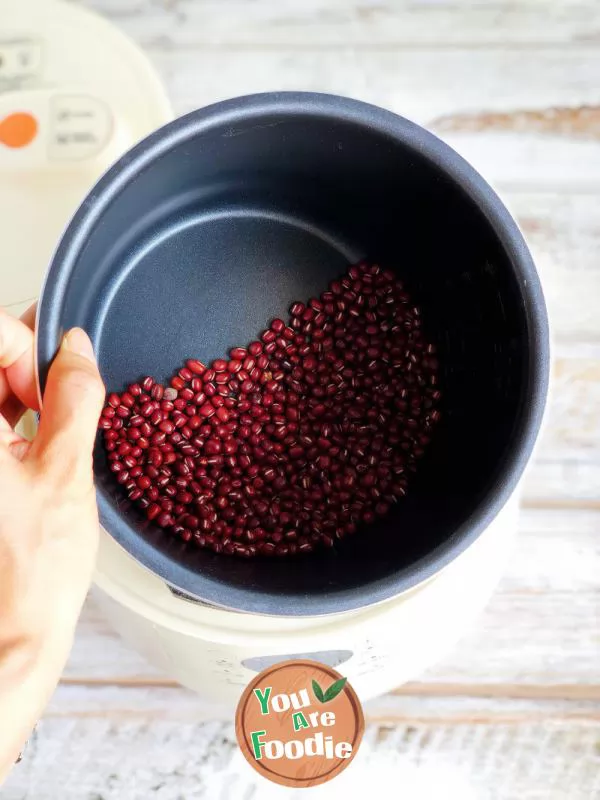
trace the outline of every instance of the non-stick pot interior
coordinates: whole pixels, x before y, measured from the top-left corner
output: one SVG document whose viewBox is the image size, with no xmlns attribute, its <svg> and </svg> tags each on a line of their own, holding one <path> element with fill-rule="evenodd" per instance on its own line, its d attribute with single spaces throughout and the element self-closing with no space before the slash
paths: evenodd
<svg viewBox="0 0 600 800">
<path fill-rule="evenodd" d="M 313 110 L 279 112 L 273 108 L 233 124 L 191 117 L 175 124 L 180 135 L 153 157 L 147 157 L 160 140 L 155 136 L 130 158 L 146 161 L 115 189 L 106 179 L 97 192 L 113 194 L 86 237 L 68 236 L 52 268 L 43 301 L 50 336 L 58 340 L 60 330 L 79 324 L 92 333 L 107 388 L 118 391 L 147 373 L 165 382 L 187 357 L 207 362 L 256 337 L 274 316 L 285 316 L 291 302 L 318 294 L 351 263 L 365 257 L 395 270 L 423 309 L 424 327 L 440 351 L 443 419 L 404 500 L 385 519 L 329 551 L 291 560 L 243 560 L 209 553 L 184 544 L 151 525 L 127 502 L 108 471 L 101 443 L 96 447 L 95 462 L 101 516 L 106 529 L 134 556 L 182 591 L 213 603 L 267 613 L 322 613 L 356 606 L 397 591 L 425 576 L 449 542 L 469 535 L 469 520 L 492 496 L 514 443 L 529 388 L 530 337 L 526 309 L 512 254 L 467 191 L 412 143 L 403 142 L 365 116 L 364 122 Z"/>
</svg>

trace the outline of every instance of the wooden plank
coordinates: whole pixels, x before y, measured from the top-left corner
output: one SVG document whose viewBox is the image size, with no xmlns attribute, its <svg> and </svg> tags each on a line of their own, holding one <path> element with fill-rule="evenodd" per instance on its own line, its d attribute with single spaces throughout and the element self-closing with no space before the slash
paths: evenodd
<svg viewBox="0 0 600 800">
<path fill-rule="evenodd" d="M 278 88 L 320 90 L 352 95 L 388 107 L 434 129 L 461 152 L 500 189 L 525 231 L 544 282 L 557 340 L 554 394 L 545 433 L 524 486 L 528 508 L 521 519 L 521 535 L 503 582 L 480 620 L 447 657 L 415 682 L 367 705 L 369 726 L 361 756 L 335 787 L 353 796 L 372 791 L 374 771 L 413 800 L 444 796 L 483 800 L 586 800 L 600 796 L 600 679 L 600 513 L 560 510 L 561 505 L 600 507 L 600 325 L 594 302 L 600 295 L 600 199 L 600 107 L 598 103 L 600 8 L 596 1 L 559 3 L 546 0 L 465 4 L 456 0 L 308 0 L 300 5 L 294 0 L 89 0 L 84 4 L 103 11 L 149 49 L 180 113 L 223 97 Z M 6 800 L 127 800 L 265 796 L 269 789 L 253 775 L 236 750 L 231 723 L 210 721 L 199 698 L 175 686 L 121 642 L 88 604 L 67 670 L 29 754 L 1 793 Z M 558 507 L 551 513 L 535 506 Z"/>
<path fill-rule="evenodd" d="M 528 473 L 524 485 L 524 497 L 530 505 L 556 504 L 572 505 L 583 501 L 589 508 L 600 507 L 600 347 L 596 344 L 584 346 L 557 345 L 555 349 L 555 360 L 553 372 L 553 384 L 546 425 L 537 450 L 535 461 Z"/>
<path fill-rule="evenodd" d="M 225 52 L 146 49 L 166 81 L 177 109 L 181 111 L 219 99 L 253 91 L 296 89 L 339 92 L 382 104 L 421 122 L 431 122 L 465 111 L 518 112 L 515 121 L 518 133 L 538 132 L 540 127 L 535 118 L 522 118 L 523 111 L 529 109 L 572 108 L 597 105 L 597 81 L 600 64 L 600 52 L 595 47 L 582 47 L 575 51 L 551 50 L 539 52 L 519 50 L 502 53 L 486 50 L 476 51 L 429 48 L 372 53 L 363 58 L 354 50 L 338 52 L 277 49 L 247 52 L 233 48 Z M 581 117 L 579 138 L 598 138 L 594 115 Z M 549 114 L 544 133 L 564 137 L 570 130 L 559 116 L 553 124 Z M 485 127 L 505 133 L 510 128 L 505 119 L 497 119 Z M 479 79 L 471 80 L 476 71 Z"/>
<path fill-rule="evenodd" d="M 468 684 L 456 683 L 448 683 L 437 681 L 429 683 L 416 681 L 408 683 L 394 690 L 389 694 L 401 696 L 410 696 L 428 698 L 479 698 L 503 700 L 549 701 L 586 702 L 591 701 L 596 704 L 600 699 L 600 684 L 564 684 L 472 683 Z"/>
<path fill-rule="evenodd" d="M 177 114 L 227 98 L 255 92 L 279 90 L 308 90 L 347 95 L 383 106 L 443 134 L 445 139 L 501 190 L 572 190 L 595 191 L 600 185 L 600 143 L 596 112 L 589 114 L 581 110 L 598 106 L 597 86 L 600 73 L 600 49 L 583 47 L 578 50 L 510 51 L 437 49 L 376 51 L 362 57 L 353 47 L 339 52 L 279 49 L 248 51 L 242 49 L 185 51 L 150 48 L 148 52 L 166 84 Z M 479 128 L 465 121 L 465 114 L 486 120 Z"/>
<path fill-rule="evenodd" d="M 558 4 L 549 0 L 523 0 L 519 2 L 463 3 L 458 0 L 308 0 L 302 3 L 291 0 L 274 2 L 238 0 L 177 0 L 173 2 L 157 2 L 153 0 L 87 0 L 83 5 L 106 14 L 145 46 L 160 46 L 165 48 L 243 46 L 254 48 L 281 46 L 289 48 L 366 48 L 442 46 L 503 47 L 576 46 L 600 41 L 600 20 L 597 4 L 592 0 Z"/>
<path fill-rule="evenodd" d="M 473 686 L 489 687 L 495 684 L 512 684 L 527 687 L 561 685 L 582 686 L 585 696 L 595 698 L 599 684 L 600 646 L 600 514 L 582 511 L 575 512 L 523 511 L 516 547 L 501 584 L 480 619 L 447 657 L 418 679 L 420 684 L 460 684 L 469 692 Z"/>
<path fill-rule="evenodd" d="M 501 195 L 519 224 L 528 242 L 543 284 L 555 341 L 563 343 L 567 341 L 584 342 L 600 341 L 600 315 L 597 308 L 597 300 L 600 296 L 600 196 L 565 192 L 555 193 L 528 193 L 504 191 Z M 586 354 L 593 360 L 598 354 L 587 349 Z M 571 357 L 566 350 L 564 356 Z M 563 357 L 562 351 L 556 357 Z"/>
<path fill-rule="evenodd" d="M 407 690 L 366 702 L 365 711 L 370 721 L 381 723 L 399 723 L 489 724 L 506 723 L 514 724 L 546 720 L 581 720 L 600 724 L 600 706 L 596 701 L 587 699 L 487 697 L 466 694 L 443 696 L 437 694 L 428 696 L 420 691 L 413 693 Z M 186 724 L 218 718 L 230 719 L 230 712 L 208 712 L 202 700 L 197 694 L 178 687 L 76 686 L 62 685 L 57 690 L 46 713 L 46 718 L 88 719 L 97 718 L 135 722 L 161 720 Z"/>
<path fill-rule="evenodd" d="M 598 796 L 600 758 L 597 745 L 600 728 L 597 711 L 582 704 L 550 704 L 544 710 L 521 703 L 464 705 L 455 701 L 424 703 L 422 699 L 405 697 L 384 709 L 382 720 L 377 706 L 367 706 L 368 726 L 359 755 L 348 771 L 336 779 L 335 790 L 354 798 L 369 794 L 376 774 L 379 786 L 398 785 L 410 800 L 428 800 L 432 797 L 459 797 L 468 800 L 514 800 L 525 797 L 535 800 L 588 800 Z M 20 767 L 14 770 L 3 790 L 4 800 L 135 800 L 149 797 L 165 800 L 243 797 L 247 798 L 292 797 L 291 791 L 271 787 L 242 760 L 231 721 L 203 721 L 195 696 L 181 690 L 98 690 L 86 693 L 72 689 L 61 689 Z M 315 798 L 332 798 L 330 785 L 312 789 Z"/>
<path fill-rule="evenodd" d="M 438 684 L 462 686 L 467 695 L 473 686 L 495 687 L 500 685 L 525 687 L 544 686 L 583 687 L 581 697 L 596 698 L 600 682 L 598 670 L 600 660 L 600 514 L 589 512 L 550 512 L 527 510 L 522 513 L 519 537 L 504 578 L 488 607 L 473 629 L 442 662 L 418 679 L 425 693 Z M 104 622 L 92 604 L 88 602 L 81 621 L 75 646 L 64 676 L 66 683 L 85 684 L 162 685 L 166 679 L 123 643 Z"/>
<path fill-rule="evenodd" d="M 91 598 L 86 603 L 77 629 L 77 633 L 71 655 L 63 676 L 65 681 L 84 682 L 98 680 L 109 683 L 150 682 L 160 682 L 165 676 L 129 647 L 107 623 L 104 619 Z"/>
</svg>

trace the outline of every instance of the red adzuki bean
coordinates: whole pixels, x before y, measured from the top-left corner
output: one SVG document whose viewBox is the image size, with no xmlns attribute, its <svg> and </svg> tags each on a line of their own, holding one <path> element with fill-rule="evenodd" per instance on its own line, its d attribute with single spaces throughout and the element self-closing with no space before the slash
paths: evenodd
<svg viewBox="0 0 600 800">
<path fill-rule="evenodd" d="M 438 386 L 439 361 L 436 346 L 425 339 L 420 312 L 392 271 L 363 263 L 353 266 L 317 298 L 291 304 L 289 322 L 275 318 L 257 341 L 229 350 L 229 360 L 217 358 L 208 369 L 200 360 L 188 359 L 165 387 L 148 376 L 119 395 L 111 392 L 99 423 L 115 479 L 148 519 L 184 541 L 237 557 L 287 557 L 335 546 L 342 539 L 383 516 L 406 494 L 408 483 L 442 415 L 439 408 L 442 395 Z"/>
</svg>

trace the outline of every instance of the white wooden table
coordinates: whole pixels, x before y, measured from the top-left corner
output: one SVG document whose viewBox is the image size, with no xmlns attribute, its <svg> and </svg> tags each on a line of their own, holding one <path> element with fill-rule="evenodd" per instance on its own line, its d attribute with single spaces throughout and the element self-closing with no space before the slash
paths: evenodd
<svg viewBox="0 0 600 800">
<path fill-rule="evenodd" d="M 230 96 L 272 89 L 320 90 L 355 96 L 396 110 L 442 135 L 493 183 L 514 212 L 527 237 L 545 285 L 554 327 L 555 384 L 548 426 L 526 485 L 520 538 L 504 580 L 474 630 L 434 670 L 367 707 L 370 723 L 363 752 L 346 775 L 310 795 L 329 798 L 344 790 L 354 797 L 380 786 L 379 797 L 413 800 L 584 800 L 600 797 L 600 164 L 600 3 L 596 0 L 302 0 L 87 0 L 84 4 L 104 13 L 142 44 L 163 77 L 178 113 Z M 204 721 L 198 699 L 165 679 L 117 639 L 90 604 L 85 608 L 71 660 L 27 760 L 14 772 L 1 797 L 10 800 L 176 800 L 282 797 L 288 793 L 256 778 L 237 755 L 231 723 Z"/>
</svg>

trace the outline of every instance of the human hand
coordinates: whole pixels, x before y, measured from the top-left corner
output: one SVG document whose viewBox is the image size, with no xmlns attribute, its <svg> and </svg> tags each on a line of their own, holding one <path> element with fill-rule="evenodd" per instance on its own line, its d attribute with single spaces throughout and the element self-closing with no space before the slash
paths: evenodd
<svg viewBox="0 0 600 800">
<path fill-rule="evenodd" d="M 0 719 L 26 720 L 22 736 L 26 737 L 45 705 L 61 673 L 71 645 L 75 625 L 90 583 L 96 554 L 99 528 L 92 469 L 92 451 L 97 425 L 105 394 L 89 338 L 77 328 L 66 336 L 48 375 L 39 427 L 33 443 L 25 440 L 13 429 L 25 408 L 37 409 L 32 330 L 24 323 L 0 311 Z M 27 691 L 19 707 L 7 716 L 3 693 L 12 680 L 12 701 L 25 681 Z M 20 740 L 5 742 L 0 724 L 0 779 L 4 752 L 22 744 Z M 31 322 L 31 311 L 26 322 Z"/>
</svg>

